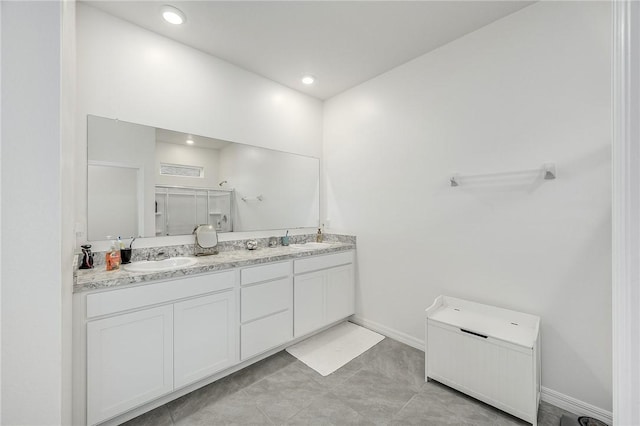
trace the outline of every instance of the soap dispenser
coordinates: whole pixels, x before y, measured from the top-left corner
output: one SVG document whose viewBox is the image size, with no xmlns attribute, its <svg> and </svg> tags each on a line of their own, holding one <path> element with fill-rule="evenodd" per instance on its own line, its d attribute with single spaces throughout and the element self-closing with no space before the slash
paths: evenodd
<svg viewBox="0 0 640 426">
<path fill-rule="evenodd" d="M 323 236 L 321 228 L 318 228 L 317 234 L 316 237 L 316 242 L 322 242 L 323 240 Z"/>
</svg>

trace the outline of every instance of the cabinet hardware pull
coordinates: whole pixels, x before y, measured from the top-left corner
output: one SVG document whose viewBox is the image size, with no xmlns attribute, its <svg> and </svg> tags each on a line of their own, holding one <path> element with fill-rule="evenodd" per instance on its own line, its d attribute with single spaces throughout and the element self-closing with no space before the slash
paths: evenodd
<svg viewBox="0 0 640 426">
<path fill-rule="evenodd" d="M 485 335 L 484 335 L 474 332 L 464 329 L 460 328 L 460 331 L 480 337 L 485 338 L 489 337 Z"/>
</svg>

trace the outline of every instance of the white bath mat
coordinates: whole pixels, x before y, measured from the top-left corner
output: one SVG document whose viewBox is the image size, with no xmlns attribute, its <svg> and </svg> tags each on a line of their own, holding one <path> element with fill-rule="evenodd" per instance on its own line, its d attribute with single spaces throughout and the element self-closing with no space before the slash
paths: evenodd
<svg viewBox="0 0 640 426">
<path fill-rule="evenodd" d="M 369 349 L 382 340 L 384 336 L 349 322 L 345 322 L 285 349 L 292 355 L 323 376 L 329 375 Z"/>
</svg>

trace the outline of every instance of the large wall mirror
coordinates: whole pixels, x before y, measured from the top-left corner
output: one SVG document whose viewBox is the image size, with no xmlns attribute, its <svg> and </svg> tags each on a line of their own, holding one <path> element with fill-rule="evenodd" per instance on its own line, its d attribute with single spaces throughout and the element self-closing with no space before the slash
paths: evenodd
<svg viewBox="0 0 640 426">
<path fill-rule="evenodd" d="M 148 237 L 190 234 L 197 224 L 213 224 L 219 232 L 248 231 L 313 227 L 319 223 L 319 160 L 315 158 L 137 124 L 88 115 L 88 240 L 99 240 L 119 236 L 126 238 L 132 236 Z"/>
</svg>

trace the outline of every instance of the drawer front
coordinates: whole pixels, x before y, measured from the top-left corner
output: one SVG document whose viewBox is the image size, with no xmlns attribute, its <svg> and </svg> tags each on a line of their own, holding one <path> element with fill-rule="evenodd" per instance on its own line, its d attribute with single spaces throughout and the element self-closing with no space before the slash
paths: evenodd
<svg viewBox="0 0 640 426">
<path fill-rule="evenodd" d="M 304 273 L 327 268 L 353 263 L 353 251 L 348 251 L 339 253 L 306 258 L 297 260 L 294 261 L 294 273 L 297 274 Z"/>
<path fill-rule="evenodd" d="M 171 302 L 177 299 L 185 298 L 227 289 L 234 287 L 236 281 L 234 270 L 220 273 L 202 275 L 180 279 L 180 284 L 173 281 L 167 281 L 140 286 L 91 294 L 87 296 L 87 319 L 151 305 Z"/>
<path fill-rule="evenodd" d="M 244 360 L 265 351 L 283 344 L 292 339 L 293 322 L 292 311 L 288 310 L 241 326 L 241 359 Z"/>
<path fill-rule="evenodd" d="M 290 277 L 242 288 L 241 291 L 241 321 L 244 323 L 262 317 L 292 308 L 293 299 L 292 278 Z"/>
<path fill-rule="evenodd" d="M 533 353 L 507 347 L 499 342 L 463 332 L 452 327 L 443 327 L 439 324 L 427 321 L 427 376 L 450 386 L 524 419 L 531 419 L 534 400 L 534 364 Z"/>
<path fill-rule="evenodd" d="M 241 269 L 241 284 L 244 285 L 286 277 L 291 275 L 291 262 L 287 261 L 288 262 L 282 262 Z"/>
</svg>

